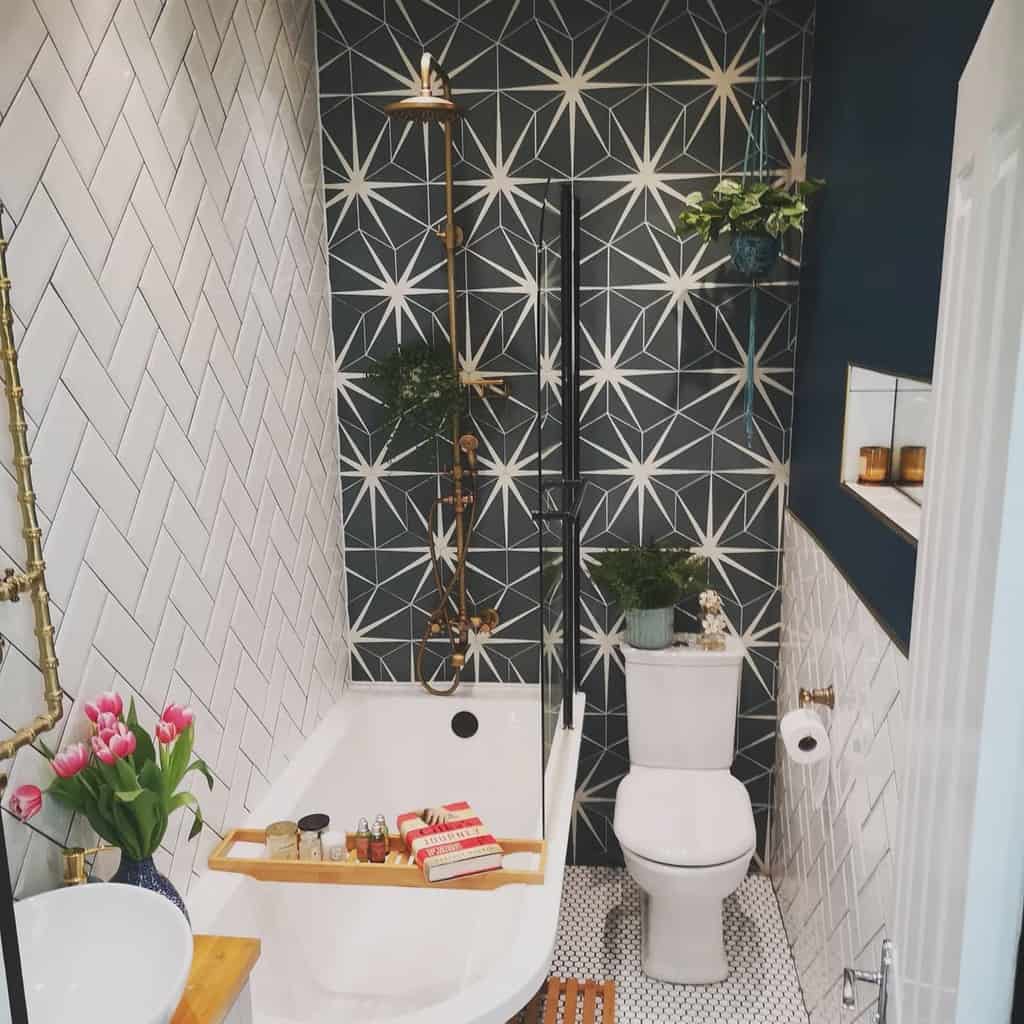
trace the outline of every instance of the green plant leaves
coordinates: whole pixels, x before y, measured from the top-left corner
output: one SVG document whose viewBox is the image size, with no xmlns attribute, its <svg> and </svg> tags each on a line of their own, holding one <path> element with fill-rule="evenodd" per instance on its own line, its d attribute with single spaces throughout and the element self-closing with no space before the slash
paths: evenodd
<svg viewBox="0 0 1024 1024">
<path fill-rule="evenodd" d="M 713 190 L 714 195 L 722 197 L 733 197 L 742 195 L 744 191 L 743 186 L 738 182 L 733 179 L 722 179 Z"/>
<path fill-rule="evenodd" d="M 672 606 L 688 595 L 699 592 L 704 586 L 706 578 L 706 561 L 682 548 L 662 548 L 655 544 L 603 551 L 590 569 L 594 582 L 609 594 L 623 611 L 640 608 L 655 608 Z"/>
<path fill-rule="evenodd" d="M 766 182 L 757 182 L 745 186 L 736 180 L 727 178 L 720 181 L 706 199 L 701 192 L 692 192 L 685 196 L 683 208 L 678 216 L 677 232 L 683 236 L 695 231 L 705 243 L 717 240 L 723 230 L 780 237 L 790 230 L 801 230 L 808 208 L 803 199 L 821 189 L 825 182 L 812 178 L 797 184 L 795 192 L 773 187 Z"/>
<path fill-rule="evenodd" d="M 182 807 L 188 806 L 192 808 L 194 816 L 193 824 L 189 836 L 189 840 L 193 839 L 202 831 L 203 821 L 200 805 L 194 795 L 186 791 L 182 791 L 174 796 L 170 803 L 169 808 L 171 812 Z"/>
<path fill-rule="evenodd" d="M 464 411 L 466 403 L 465 389 L 453 369 L 451 352 L 447 345 L 428 345 L 420 343 L 409 343 L 388 354 L 368 369 L 366 378 L 376 391 L 387 412 L 386 426 L 395 426 L 401 421 L 433 432 L 444 426 L 451 417 Z"/>
<path fill-rule="evenodd" d="M 212 791 L 214 784 L 214 778 L 207 764 L 202 759 L 197 758 L 190 764 L 186 770 L 186 774 L 194 770 L 200 773 L 205 779 L 208 785 L 208 788 Z"/>
<path fill-rule="evenodd" d="M 79 774 L 67 779 L 56 777 L 47 789 L 59 802 L 84 815 L 95 832 L 107 842 L 122 849 L 128 858 L 139 860 L 151 855 L 158 847 L 166 831 L 170 813 L 187 806 L 193 813 L 193 823 L 189 838 L 194 838 L 202 830 L 203 820 L 198 801 L 189 791 L 175 792 L 185 775 L 193 771 L 202 775 L 209 788 L 213 788 L 214 776 L 202 758 L 193 759 L 194 725 L 185 729 L 169 747 L 161 745 L 158 752 L 151 737 L 139 724 L 133 700 L 125 717 L 125 724 L 136 738 L 136 749 L 132 756 L 107 765 L 94 758 Z"/>
</svg>

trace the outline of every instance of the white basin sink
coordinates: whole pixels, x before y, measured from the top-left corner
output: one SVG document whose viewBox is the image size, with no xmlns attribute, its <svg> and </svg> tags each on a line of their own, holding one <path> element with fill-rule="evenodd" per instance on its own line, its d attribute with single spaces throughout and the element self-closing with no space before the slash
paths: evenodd
<svg viewBox="0 0 1024 1024">
<path fill-rule="evenodd" d="M 134 886 L 108 883 L 86 885 L 45 893 L 17 903 L 15 910 L 30 1024 L 167 1024 L 177 1007 L 186 984 L 193 953 L 192 933 L 183 913 L 161 895 Z"/>
</svg>

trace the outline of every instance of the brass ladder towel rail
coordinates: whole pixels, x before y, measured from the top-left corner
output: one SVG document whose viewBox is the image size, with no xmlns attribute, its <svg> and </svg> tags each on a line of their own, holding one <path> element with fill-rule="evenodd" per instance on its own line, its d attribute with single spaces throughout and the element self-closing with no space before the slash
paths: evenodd
<svg viewBox="0 0 1024 1024">
<path fill-rule="evenodd" d="M 42 534 L 38 522 L 32 477 L 22 388 L 13 333 L 13 318 L 6 255 L 8 245 L 3 226 L 4 207 L 0 203 L 0 357 L 8 406 L 17 492 L 26 550 L 25 572 L 6 569 L 0 582 L 0 601 L 18 602 L 22 593 L 29 592 L 32 600 L 40 670 L 43 677 L 43 696 L 47 709 L 0 744 L 0 761 L 8 761 L 22 747 L 32 743 L 43 733 L 52 729 L 62 717 L 63 709 L 54 641 L 54 629 L 51 621 L 42 546 Z M 0 796 L 6 787 L 8 777 L 6 772 L 0 772 Z"/>
</svg>

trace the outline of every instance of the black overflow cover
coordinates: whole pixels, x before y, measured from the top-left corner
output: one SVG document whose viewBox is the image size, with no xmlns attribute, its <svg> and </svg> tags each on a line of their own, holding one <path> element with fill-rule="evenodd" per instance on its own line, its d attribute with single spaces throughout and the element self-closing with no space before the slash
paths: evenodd
<svg viewBox="0 0 1024 1024">
<path fill-rule="evenodd" d="M 468 711 L 459 711 L 453 717 L 451 723 L 452 730 L 457 737 L 464 738 L 469 738 L 475 735 L 479 727 L 479 723 L 477 717 L 472 713 Z"/>
</svg>

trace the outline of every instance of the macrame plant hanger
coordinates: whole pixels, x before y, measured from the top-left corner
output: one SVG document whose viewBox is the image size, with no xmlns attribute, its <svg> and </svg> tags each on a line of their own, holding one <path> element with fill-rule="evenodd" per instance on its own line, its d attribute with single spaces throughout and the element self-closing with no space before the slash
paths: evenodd
<svg viewBox="0 0 1024 1024">
<path fill-rule="evenodd" d="M 748 177 L 756 175 L 757 183 L 764 182 L 767 176 L 765 91 L 766 93 L 766 31 L 767 9 L 762 14 L 759 35 L 759 51 L 756 77 L 753 91 L 751 115 L 749 120 L 743 167 L 742 184 L 746 186 Z M 744 423 L 747 445 L 751 448 L 753 443 L 758 301 L 759 287 L 756 278 L 752 280 L 748 329 L 747 364 L 744 410 Z"/>
</svg>

